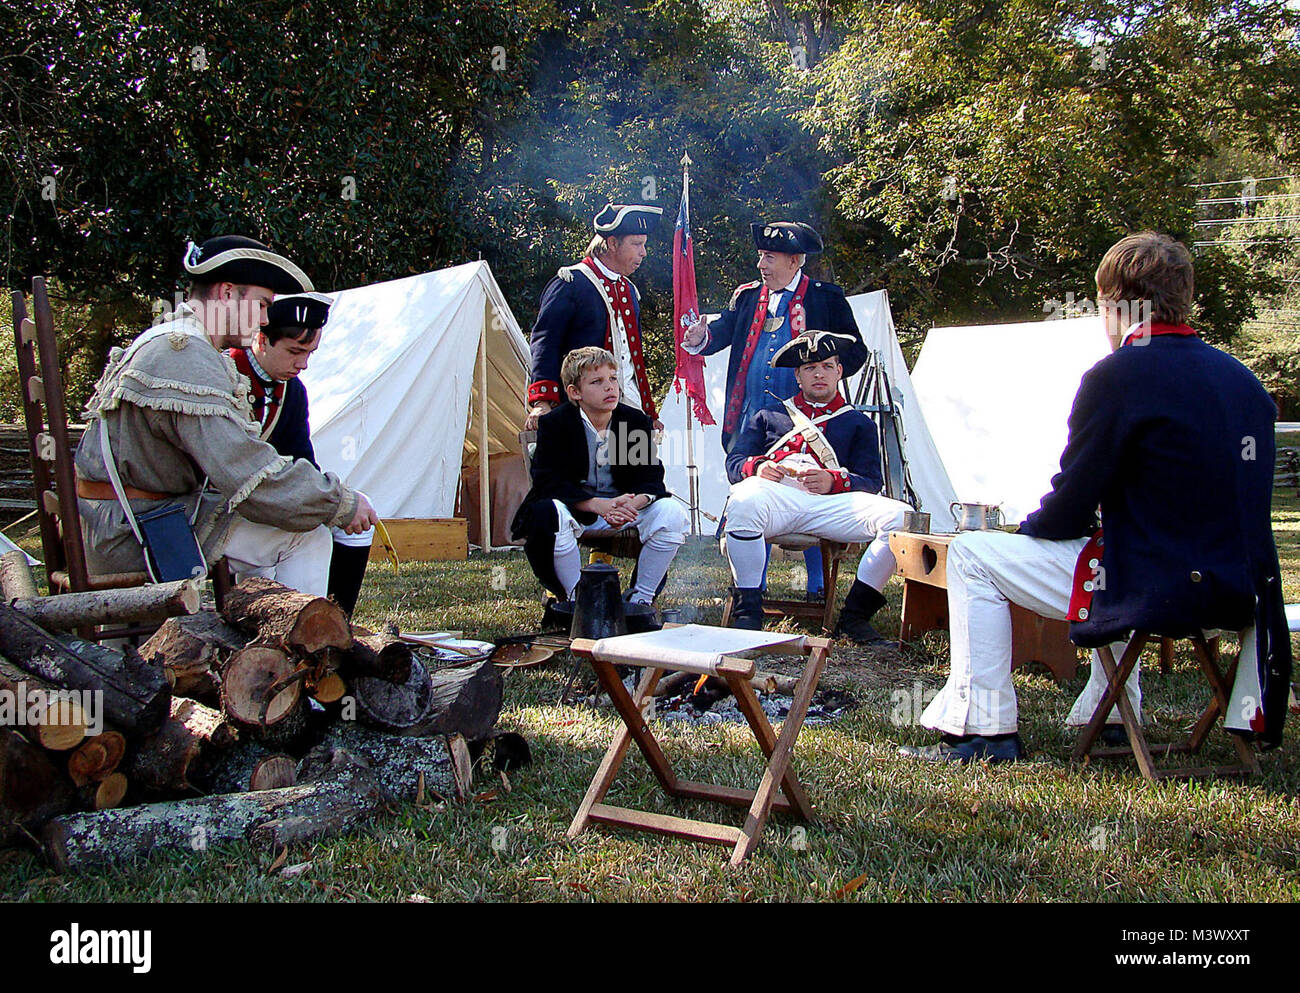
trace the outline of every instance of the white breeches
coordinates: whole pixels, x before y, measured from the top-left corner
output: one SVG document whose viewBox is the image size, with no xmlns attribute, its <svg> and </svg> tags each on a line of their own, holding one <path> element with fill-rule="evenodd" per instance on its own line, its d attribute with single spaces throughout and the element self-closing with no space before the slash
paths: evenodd
<svg viewBox="0 0 1300 993">
<path fill-rule="evenodd" d="M 307 532 L 290 532 L 235 516 L 225 551 L 231 569 L 237 577 L 258 576 L 275 580 L 293 589 L 319 596 L 327 595 L 329 568 L 333 546 L 330 529 L 323 525 Z"/>
<path fill-rule="evenodd" d="M 683 506 L 674 498 L 666 497 L 657 500 L 639 513 L 635 526 L 642 543 L 637 569 L 637 583 L 631 599 L 646 603 L 651 602 L 689 528 L 689 520 Z M 582 535 L 612 530 L 603 517 L 586 526 L 577 521 L 562 501 L 555 500 L 559 524 L 554 549 L 554 563 L 558 577 L 571 599 L 580 574 L 580 557 L 578 538 Z"/>
<path fill-rule="evenodd" d="M 729 534 L 775 536 L 792 533 L 804 533 L 835 541 L 869 544 L 858 566 L 857 578 L 878 591 L 884 587 L 897 568 L 888 544 L 889 533 L 902 527 L 904 514 L 913 509 L 904 503 L 879 495 L 857 492 L 820 495 L 805 492 L 796 487 L 753 476 L 733 484 L 726 510 L 726 529 Z M 755 589 L 761 582 L 761 562 L 755 575 L 749 563 L 732 558 L 733 577 L 738 587 Z"/>
<path fill-rule="evenodd" d="M 947 555 L 947 580 L 952 668 L 947 682 L 922 713 L 921 724 L 950 734 L 1003 734 L 1018 730 L 1017 703 L 1011 673 L 1012 628 L 1009 603 L 1014 603 L 1047 618 L 1064 620 L 1068 610 L 1075 563 L 1087 539 L 1048 540 L 996 531 L 976 531 L 959 533 L 950 543 Z M 1089 680 L 1066 719 L 1066 725 L 1086 725 L 1105 692 L 1107 679 L 1094 651 Z M 1125 687 L 1131 704 L 1141 719 L 1140 663 L 1134 669 Z M 1118 664 L 1127 643 L 1120 642 L 1111 646 Z M 1116 707 L 1107 718 L 1112 724 L 1121 721 Z"/>
</svg>

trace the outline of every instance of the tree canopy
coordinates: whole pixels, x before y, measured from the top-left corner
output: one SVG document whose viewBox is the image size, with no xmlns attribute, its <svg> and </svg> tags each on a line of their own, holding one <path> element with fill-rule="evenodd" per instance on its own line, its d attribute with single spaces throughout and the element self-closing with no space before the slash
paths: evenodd
<svg viewBox="0 0 1300 993">
<path fill-rule="evenodd" d="M 1295 11 L 1286 2 L 1182 0 L 1156 6 L 1110 0 L 987 0 L 958 8 L 939 0 L 905 0 L 889 5 L 846 0 L 478 0 L 410 4 L 389 0 L 221 2 L 188 7 L 152 1 L 17 0 L 0 8 L 0 192 L 11 206 L 0 254 L 8 286 L 46 273 L 83 318 L 69 344 L 70 362 L 94 370 L 111 342 L 127 340 L 149 316 L 149 301 L 178 291 L 184 242 L 238 230 L 293 255 L 326 291 L 480 258 L 488 260 L 522 321 L 530 324 L 542 284 L 583 249 L 593 215 L 606 200 L 645 200 L 665 207 L 665 223 L 640 274 L 654 381 L 662 387 L 672 366 L 665 321 L 671 306 L 670 227 L 681 190 L 680 156 L 691 153 L 693 220 L 702 303 L 721 308 L 735 284 L 754 277 L 750 221 L 780 217 L 810 221 L 828 237 L 820 270 L 852 292 L 887 286 L 900 324 L 920 331 L 937 321 L 1024 318 L 1043 313 L 1044 300 L 1091 293 L 1091 273 L 1104 249 L 1125 232 L 1151 226 L 1194 241 L 1198 182 L 1212 175 L 1229 150 L 1290 163 L 1300 114 Z M 1283 284 L 1250 250 L 1210 245 L 1197 249 L 1199 319 L 1211 335 L 1227 341 Z"/>
</svg>

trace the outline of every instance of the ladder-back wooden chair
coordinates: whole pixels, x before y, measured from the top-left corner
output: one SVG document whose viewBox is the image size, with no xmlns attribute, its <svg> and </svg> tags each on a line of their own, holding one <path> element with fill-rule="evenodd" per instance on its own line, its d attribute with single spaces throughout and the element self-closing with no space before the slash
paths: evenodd
<svg viewBox="0 0 1300 993">
<path fill-rule="evenodd" d="M 87 568 L 84 543 L 77 503 L 74 450 L 69 437 L 64 390 L 52 313 L 44 278 L 36 276 L 32 282 L 32 311 L 29 317 L 23 293 L 13 292 L 13 320 L 18 369 L 40 531 L 49 593 L 78 592 L 139 586 L 150 582 L 147 572 L 91 574 Z M 232 582 L 225 558 L 214 564 L 210 573 L 219 605 Z M 148 632 L 149 628 L 133 627 L 84 633 L 98 641 Z"/>
</svg>

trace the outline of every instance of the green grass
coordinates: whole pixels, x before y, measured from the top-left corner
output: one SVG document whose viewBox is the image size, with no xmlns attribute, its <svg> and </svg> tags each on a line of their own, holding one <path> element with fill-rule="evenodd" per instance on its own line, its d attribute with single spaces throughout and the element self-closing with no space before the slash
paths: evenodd
<svg viewBox="0 0 1300 993">
<path fill-rule="evenodd" d="M 897 720 L 912 713 L 914 688 L 937 689 L 947 673 L 947 638 L 932 632 L 916 647 L 875 651 L 839 645 L 823 684 L 843 687 L 860 705 L 835 724 L 804 729 L 796 764 L 819 815 L 806 829 L 780 815 L 770 822 L 758 852 L 737 871 L 726 867 L 726 849 L 597 828 L 570 842 L 564 832 L 616 725 L 610 711 L 557 703 L 572 659 L 563 654 L 543 668 L 508 672 L 500 727 L 520 731 L 532 745 L 534 762 L 504 783 L 481 779 L 475 801 L 404 806 L 366 831 L 289 853 L 289 864 L 312 860 L 312 869 L 291 880 L 269 872 L 273 856 L 236 843 L 203 853 L 160 854 L 148 862 L 75 876 L 56 876 L 38 856 L 25 851 L 0 852 L 0 896 L 12 900 L 302 900 L 681 901 L 935 900 L 956 901 L 1264 901 L 1300 899 L 1300 774 L 1295 770 L 1300 731 L 1293 722 L 1283 747 L 1262 757 L 1264 775 L 1256 781 L 1146 785 L 1128 761 L 1073 771 L 1067 761 L 1074 735 L 1060 724 L 1088 671 L 1061 687 L 1040 671 L 1015 675 L 1028 761 L 1011 766 L 935 767 L 895 757 L 899 743 L 931 741 L 932 733 Z M 502 553 L 458 563 L 372 567 L 358 611 L 361 623 L 394 621 L 405 629 L 455 628 L 489 637 L 534 629 L 539 618 L 539 590 L 520 554 Z M 683 775 L 741 786 L 754 784 L 762 769 L 759 754 L 746 729 L 661 727 L 669 756 Z M 1145 707 L 1153 741 L 1171 740 L 1198 716 L 1206 691 L 1185 649 L 1167 676 L 1151 667 L 1144 675 Z M 683 551 L 662 600 L 667 605 L 690 605 L 715 622 L 728 574 L 714 544 L 700 540 Z M 609 801 L 707 819 L 740 818 L 740 813 L 661 796 L 634 748 Z M 1277 490 L 1275 524 L 1288 601 L 1300 600 L 1300 502 L 1292 491 Z M 894 582 L 880 627 L 896 633 L 901 588 Z M 776 586 L 797 582 L 803 565 L 783 562 L 772 569 Z M 1232 751 L 1216 731 L 1205 754 L 1230 762 Z"/>
</svg>

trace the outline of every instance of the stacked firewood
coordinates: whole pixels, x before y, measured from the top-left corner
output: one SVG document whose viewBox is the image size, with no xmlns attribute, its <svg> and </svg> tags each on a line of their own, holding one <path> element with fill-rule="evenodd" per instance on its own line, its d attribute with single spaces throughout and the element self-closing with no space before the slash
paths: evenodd
<svg viewBox="0 0 1300 993">
<path fill-rule="evenodd" d="M 37 839 L 60 870 L 118 861 L 170 847 L 193 849 L 236 838 L 277 845 L 320 838 L 365 822 L 394 801 L 423 795 L 462 796 L 470 784 L 472 757 L 493 734 L 502 699 L 501 672 L 490 662 L 432 671 L 394 631 L 377 633 L 354 627 L 335 602 L 251 578 L 227 594 L 221 613 L 199 610 L 199 590 L 193 582 L 40 598 L 11 553 L 0 560 L 0 677 L 0 844 Z M 153 622 L 164 622 L 140 648 L 121 652 L 75 638 L 67 630 L 105 622 Z M 23 721 L 4 720 L 5 699 L 27 702 Z"/>
</svg>

